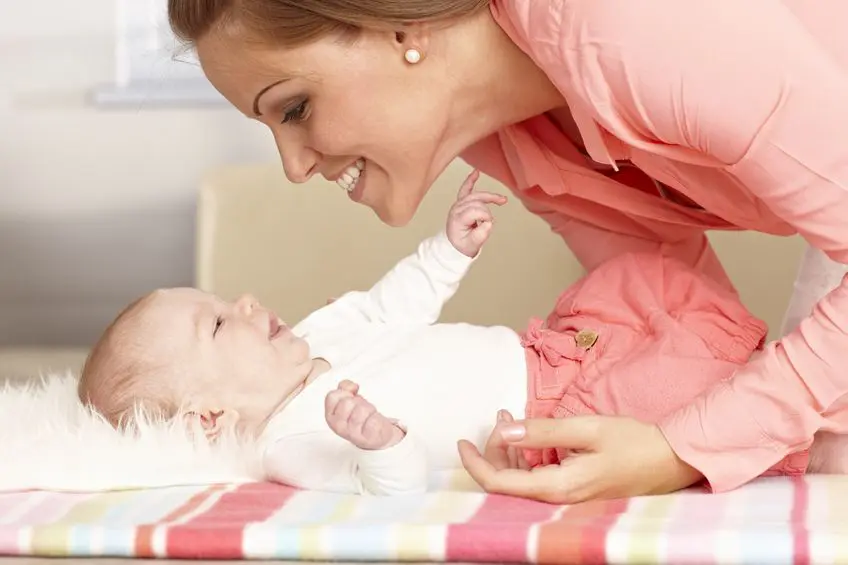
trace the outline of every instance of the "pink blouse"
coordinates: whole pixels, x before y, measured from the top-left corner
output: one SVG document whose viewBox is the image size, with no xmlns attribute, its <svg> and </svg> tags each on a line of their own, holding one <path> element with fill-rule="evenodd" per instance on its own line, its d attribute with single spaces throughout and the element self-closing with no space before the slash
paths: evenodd
<svg viewBox="0 0 848 565">
<path fill-rule="evenodd" d="M 491 11 L 508 36 L 545 71 L 564 96 L 584 140 L 588 158 L 544 115 L 507 128 L 469 148 L 462 158 L 510 187 L 529 210 L 545 219 L 588 269 L 624 251 L 657 250 L 685 261 L 732 288 L 703 231 L 711 229 L 751 229 L 778 235 L 799 234 L 838 262 L 848 262 L 848 33 L 848 3 L 844 0 L 712 0 L 708 2 L 596 0 L 494 0 Z M 808 319 L 721 385 L 662 422 L 661 428 L 677 455 L 703 473 L 715 491 L 729 490 L 749 481 L 785 457 L 808 448 L 817 430 L 848 433 L 848 371 L 843 369 L 848 348 L 848 281 L 821 301 Z M 590 161 L 610 166 L 610 171 L 597 170 Z"/>
</svg>

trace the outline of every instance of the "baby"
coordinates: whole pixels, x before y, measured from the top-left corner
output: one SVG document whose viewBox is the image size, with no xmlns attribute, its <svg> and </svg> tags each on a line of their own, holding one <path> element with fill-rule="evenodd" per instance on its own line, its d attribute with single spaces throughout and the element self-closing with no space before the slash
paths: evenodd
<svg viewBox="0 0 848 565">
<path fill-rule="evenodd" d="M 193 289 L 158 290 L 131 305 L 111 324 L 89 355 L 79 382 L 79 395 L 116 426 L 130 419 L 137 404 L 201 427 L 211 439 L 230 427 L 261 438 L 267 478 L 298 487 L 339 492 L 390 495 L 425 491 L 432 471 L 458 468 L 457 439 L 468 438 L 482 449 L 499 413 L 533 417 L 566 417 L 583 414 L 624 415 L 655 423 L 719 381 L 729 378 L 762 345 L 767 328 L 739 303 L 737 297 L 675 261 L 658 255 L 625 255 L 609 261 L 566 290 L 545 322 L 534 319 L 521 336 L 509 328 L 437 323 L 442 307 L 453 295 L 490 234 L 493 219 L 489 206 L 505 204 L 504 196 L 474 190 L 475 174 L 463 184 L 442 232 L 422 242 L 415 253 L 403 259 L 368 292 L 349 292 L 291 328 L 248 295 L 233 303 Z M 809 454 L 804 450 L 775 465 L 769 473 L 798 474 L 805 472 Z M 522 467 L 556 463 L 569 454 L 550 450 L 523 453 Z"/>
</svg>

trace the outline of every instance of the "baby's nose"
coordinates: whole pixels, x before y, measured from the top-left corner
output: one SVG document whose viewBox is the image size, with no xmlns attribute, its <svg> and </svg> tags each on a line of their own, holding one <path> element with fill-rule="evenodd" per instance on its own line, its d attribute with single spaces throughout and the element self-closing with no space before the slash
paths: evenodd
<svg viewBox="0 0 848 565">
<path fill-rule="evenodd" d="M 237 309 L 247 315 L 251 314 L 259 305 L 259 304 L 255 297 L 249 294 L 244 294 L 237 299 L 236 304 Z"/>
</svg>

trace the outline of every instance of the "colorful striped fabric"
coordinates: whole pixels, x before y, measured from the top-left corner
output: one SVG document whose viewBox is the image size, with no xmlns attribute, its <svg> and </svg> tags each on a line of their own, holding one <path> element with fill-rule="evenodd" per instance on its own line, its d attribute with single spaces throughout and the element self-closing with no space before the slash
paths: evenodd
<svg viewBox="0 0 848 565">
<path fill-rule="evenodd" d="M 765 478 L 732 493 L 713 495 L 692 491 L 665 496 L 560 507 L 476 492 L 445 491 L 423 496 L 392 498 L 357 497 L 294 490 L 280 485 L 262 483 L 96 493 L 56 493 L 40 491 L 0 495 L 0 555 L 52 556 L 247 559 L 583 563 L 816 563 L 848 563 L 848 477 L 815 476 L 799 479 Z"/>
</svg>

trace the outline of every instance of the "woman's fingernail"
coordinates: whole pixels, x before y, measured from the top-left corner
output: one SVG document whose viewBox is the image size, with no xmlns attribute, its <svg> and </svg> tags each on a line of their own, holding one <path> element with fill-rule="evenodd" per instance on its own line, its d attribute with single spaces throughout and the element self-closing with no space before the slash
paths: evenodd
<svg viewBox="0 0 848 565">
<path fill-rule="evenodd" d="M 506 420 L 506 418 L 504 410 L 498 410 L 497 415 L 497 420 L 498 422 L 502 422 Z"/>
<path fill-rule="evenodd" d="M 506 441 L 518 441 L 524 438 L 525 434 L 525 428 L 521 425 L 511 424 L 501 428 L 501 432 L 502 438 Z"/>
</svg>

